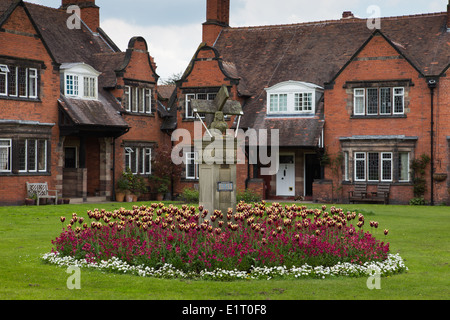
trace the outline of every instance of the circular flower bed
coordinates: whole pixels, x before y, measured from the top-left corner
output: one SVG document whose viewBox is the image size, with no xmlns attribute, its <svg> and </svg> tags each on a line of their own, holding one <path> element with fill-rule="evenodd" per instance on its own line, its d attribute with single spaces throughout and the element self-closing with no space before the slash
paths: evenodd
<svg viewBox="0 0 450 320">
<path fill-rule="evenodd" d="M 383 275 L 398 273 L 407 270 L 399 256 L 389 254 L 389 244 L 376 239 L 370 232 L 363 230 L 367 224 L 363 215 L 331 207 L 328 212 L 325 206 L 320 209 L 309 209 L 304 206 L 290 205 L 282 206 L 277 203 L 267 206 L 264 202 L 251 205 L 241 202 L 237 206 L 235 211 L 229 210 L 226 214 L 216 210 L 211 214 L 202 208 L 156 204 L 148 206 L 134 206 L 132 210 L 119 209 L 112 212 L 96 209 L 87 211 L 89 222 L 74 213 L 69 223 L 52 243 L 54 247 L 51 253 L 44 255 L 44 260 L 61 265 L 79 265 L 117 272 L 125 272 L 145 276 L 172 278 L 197 278 L 222 280 L 245 279 L 268 279 L 282 277 L 294 277 L 358 276 L 367 275 L 368 270 L 376 271 Z M 378 230 L 378 222 L 371 220 L 368 224 L 372 230 Z M 388 235 L 388 230 L 384 230 L 384 235 Z M 63 224 L 66 218 L 60 217 Z"/>
</svg>

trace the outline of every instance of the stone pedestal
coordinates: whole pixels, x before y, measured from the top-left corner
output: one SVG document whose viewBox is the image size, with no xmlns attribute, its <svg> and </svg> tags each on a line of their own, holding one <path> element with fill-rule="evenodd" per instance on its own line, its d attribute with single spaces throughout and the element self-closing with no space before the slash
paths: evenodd
<svg viewBox="0 0 450 320">
<path fill-rule="evenodd" d="M 196 141 L 196 146 L 199 151 L 199 204 L 209 211 L 207 218 L 216 210 L 220 210 L 225 215 L 230 207 L 234 213 L 236 206 L 236 196 L 237 192 L 236 187 L 237 141 L 234 137 L 222 136 L 217 136 L 209 140 Z"/>
</svg>

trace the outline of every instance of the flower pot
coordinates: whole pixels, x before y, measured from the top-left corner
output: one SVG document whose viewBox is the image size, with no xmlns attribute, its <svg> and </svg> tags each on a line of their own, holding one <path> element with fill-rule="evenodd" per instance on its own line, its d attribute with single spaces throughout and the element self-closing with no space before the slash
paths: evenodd
<svg viewBox="0 0 450 320">
<path fill-rule="evenodd" d="M 132 202 L 137 202 L 138 198 L 138 196 L 133 194 L 132 197 Z"/>
<path fill-rule="evenodd" d="M 434 180 L 440 182 L 445 181 L 447 178 L 447 174 L 445 173 L 434 173 L 433 176 Z"/>
<path fill-rule="evenodd" d="M 125 193 L 121 192 L 116 192 L 116 201 L 119 202 L 123 202 L 125 198 Z"/>
<path fill-rule="evenodd" d="M 133 202 L 133 195 L 131 194 L 127 194 L 125 197 L 126 202 Z"/>
<path fill-rule="evenodd" d="M 36 200 L 34 199 L 27 199 L 29 198 L 25 199 L 25 203 L 27 206 L 34 205 L 36 204 Z"/>
<path fill-rule="evenodd" d="M 158 193 L 156 197 L 157 201 L 162 201 L 164 199 L 164 195 L 162 193 Z"/>
<path fill-rule="evenodd" d="M 66 198 L 64 200 L 63 198 L 63 203 L 66 204 L 70 204 L 70 199 Z"/>
</svg>

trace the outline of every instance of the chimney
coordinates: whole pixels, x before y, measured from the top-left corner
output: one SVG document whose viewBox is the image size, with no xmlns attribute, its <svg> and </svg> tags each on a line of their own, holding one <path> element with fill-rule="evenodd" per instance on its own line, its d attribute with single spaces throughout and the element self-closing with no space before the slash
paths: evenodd
<svg viewBox="0 0 450 320">
<path fill-rule="evenodd" d="M 344 11 L 342 15 L 342 19 L 345 19 L 354 18 L 354 16 L 352 12 L 350 11 Z"/>
<path fill-rule="evenodd" d="M 449 2 L 447 6 L 447 30 L 450 30 L 450 0 L 449 1 Z"/>
<path fill-rule="evenodd" d="M 81 12 L 81 20 L 90 28 L 92 32 L 97 32 L 97 30 L 100 26 L 100 8 L 95 4 L 95 0 L 62 0 L 62 4 L 60 9 L 65 10 L 70 6 L 74 5 L 79 7 Z"/>
<path fill-rule="evenodd" d="M 203 42 L 210 46 L 213 46 L 222 29 L 230 26 L 229 25 L 230 0 L 207 0 L 206 21 L 203 25 Z"/>
</svg>

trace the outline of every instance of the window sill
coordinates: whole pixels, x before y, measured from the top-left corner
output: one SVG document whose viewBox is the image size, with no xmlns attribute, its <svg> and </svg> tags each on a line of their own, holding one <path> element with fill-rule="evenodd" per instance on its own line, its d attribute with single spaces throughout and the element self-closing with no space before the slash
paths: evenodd
<svg viewBox="0 0 450 320">
<path fill-rule="evenodd" d="M 125 115 L 136 116 L 149 117 L 154 118 L 155 116 L 155 114 L 153 113 L 144 113 L 134 112 L 124 111 L 121 113 Z"/>
<path fill-rule="evenodd" d="M 47 172 L 36 172 L 38 173 L 32 172 L 28 173 L 24 172 L 17 173 L 11 172 L 0 172 L 0 176 L 4 177 L 8 177 L 29 176 L 51 176 L 51 173 Z"/>
<path fill-rule="evenodd" d="M 413 186 L 413 182 L 409 181 L 410 182 L 402 182 L 376 181 L 342 181 L 342 185 L 350 185 L 361 184 L 374 185 L 385 184 L 389 184 L 392 186 Z"/>
<path fill-rule="evenodd" d="M 396 114 L 394 115 L 353 115 L 349 118 L 352 119 L 384 119 L 401 118 L 406 118 L 408 117 L 404 114 Z"/>
<path fill-rule="evenodd" d="M 19 101 L 31 102 L 38 103 L 42 103 L 42 101 L 38 98 L 33 98 L 17 97 L 13 97 L 0 95 L 0 99 L 4 100 Z"/>
</svg>

